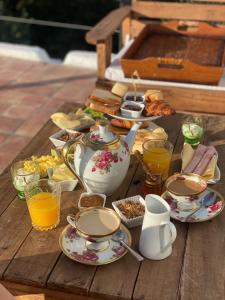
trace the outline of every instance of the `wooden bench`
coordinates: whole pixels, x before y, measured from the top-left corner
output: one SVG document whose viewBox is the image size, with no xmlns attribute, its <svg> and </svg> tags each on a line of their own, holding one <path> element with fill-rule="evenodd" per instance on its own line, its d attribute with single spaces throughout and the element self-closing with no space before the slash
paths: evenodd
<svg viewBox="0 0 225 300">
<path fill-rule="evenodd" d="M 166 21 L 173 20 L 181 20 L 187 23 L 191 21 L 199 22 L 204 21 L 213 23 L 220 27 L 225 27 L 219 24 L 225 22 L 225 5 L 223 5 L 224 0 L 204 0 L 196 0 L 191 3 L 163 2 L 151 1 L 145 1 L 133 0 L 131 5 L 121 7 L 111 12 L 96 25 L 92 30 L 87 33 L 86 38 L 87 42 L 96 46 L 98 65 L 97 73 L 98 79 L 97 84 L 111 87 L 112 83 L 105 79 L 105 70 L 111 64 L 112 42 L 112 38 L 113 34 L 117 28 L 121 29 L 120 37 L 122 47 L 125 43 L 127 37 L 134 38 L 138 35 L 145 25 L 154 22 L 160 22 L 162 19 Z M 225 114 L 225 91 L 217 90 L 197 89 L 187 88 L 165 87 L 162 82 L 161 90 L 165 90 L 168 99 L 178 110 L 197 111 L 211 113 Z M 150 87 L 143 87 L 143 90 Z M 215 100 L 217 104 L 215 107 Z"/>
</svg>

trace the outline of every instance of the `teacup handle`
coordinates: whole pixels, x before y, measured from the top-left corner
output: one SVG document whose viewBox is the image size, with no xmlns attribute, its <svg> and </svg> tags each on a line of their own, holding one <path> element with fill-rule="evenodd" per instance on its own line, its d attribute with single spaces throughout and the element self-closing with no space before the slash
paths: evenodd
<svg viewBox="0 0 225 300">
<path fill-rule="evenodd" d="M 70 214 L 68 215 L 67 216 L 67 221 L 72 227 L 76 228 L 75 217 L 74 215 Z"/>
<path fill-rule="evenodd" d="M 175 240 L 177 235 L 177 231 L 175 225 L 173 223 L 169 222 L 163 222 L 159 225 L 166 225 L 166 226 L 168 225 L 170 230 L 171 236 L 170 241 L 160 250 L 164 251 L 169 247 L 172 245 Z"/>
</svg>

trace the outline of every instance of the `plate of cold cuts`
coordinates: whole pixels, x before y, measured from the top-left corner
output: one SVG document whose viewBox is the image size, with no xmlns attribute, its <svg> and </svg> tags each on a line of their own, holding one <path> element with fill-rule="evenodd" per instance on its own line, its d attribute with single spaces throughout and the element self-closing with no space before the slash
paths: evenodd
<svg viewBox="0 0 225 300">
<path fill-rule="evenodd" d="M 214 146 L 206 146 L 201 144 L 200 143 L 196 149 L 193 149 L 191 145 L 185 143 L 181 154 L 182 162 L 182 173 L 194 173 L 199 175 L 204 178 L 207 182 L 209 184 L 214 184 L 220 180 L 221 176 L 220 170 L 217 164 L 218 158 L 218 154 Z"/>
</svg>

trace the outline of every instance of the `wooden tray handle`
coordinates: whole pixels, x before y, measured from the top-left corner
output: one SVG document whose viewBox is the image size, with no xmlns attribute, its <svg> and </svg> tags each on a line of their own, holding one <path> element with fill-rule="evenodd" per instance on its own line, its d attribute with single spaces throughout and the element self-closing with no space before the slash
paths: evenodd
<svg viewBox="0 0 225 300">
<path fill-rule="evenodd" d="M 184 67 L 183 63 L 183 59 L 167 58 L 158 58 L 158 65 L 157 63 L 158 68 L 175 69 L 183 69 Z"/>
</svg>

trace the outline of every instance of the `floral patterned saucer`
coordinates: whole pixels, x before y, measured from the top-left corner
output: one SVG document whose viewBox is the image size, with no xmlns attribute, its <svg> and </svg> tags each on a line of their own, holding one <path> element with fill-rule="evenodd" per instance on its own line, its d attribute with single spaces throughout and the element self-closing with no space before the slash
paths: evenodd
<svg viewBox="0 0 225 300">
<path fill-rule="evenodd" d="M 67 225 L 62 232 L 59 239 L 59 242 L 61 249 L 66 256 L 73 260 L 84 264 L 93 265 L 101 265 L 108 264 L 117 260 L 123 257 L 127 252 L 127 250 L 117 242 L 116 242 L 109 238 L 109 246 L 105 249 L 101 251 L 97 252 L 92 250 L 88 250 L 86 246 L 86 240 L 82 237 L 78 235 L 75 228 L 70 225 Z M 125 237 L 124 241 L 131 247 L 131 236 L 129 230 L 125 226 L 121 224 L 121 230 L 125 233 Z"/>
<path fill-rule="evenodd" d="M 171 218 L 175 219 L 182 222 L 189 222 L 191 223 L 207 221 L 217 216 L 223 209 L 225 205 L 224 200 L 224 199 L 221 194 L 214 190 L 210 188 L 207 188 L 200 196 L 193 199 L 198 204 L 200 208 L 196 210 L 190 211 L 181 210 L 178 205 L 177 202 L 167 191 L 162 194 L 162 198 L 167 201 L 171 208 Z M 215 202 L 208 206 L 207 206 L 200 204 L 205 196 L 209 194 L 211 192 L 211 196 L 215 198 Z"/>
</svg>

